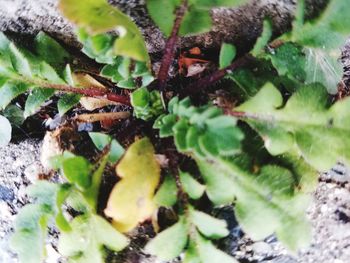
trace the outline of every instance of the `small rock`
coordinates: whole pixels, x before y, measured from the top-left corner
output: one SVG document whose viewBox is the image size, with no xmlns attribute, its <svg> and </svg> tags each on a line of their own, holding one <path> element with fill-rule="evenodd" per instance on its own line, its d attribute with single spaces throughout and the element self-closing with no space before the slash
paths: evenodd
<svg viewBox="0 0 350 263">
<path fill-rule="evenodd" d="M 13 190 L 7 187 L 0 185 L 0 200 L 7 201 L 12 201 L 14 198 L 14 194 Z"/>
<path fill-rule="evenodd" d="M 252 245 L 252 250 L 253 248 L 254 253 L 266 255 L 266 254 L 270 254 L 272 250 L 271 246 L 265 242 L 260 241 L 262 242 L 257 242 Z"/>
</svg>

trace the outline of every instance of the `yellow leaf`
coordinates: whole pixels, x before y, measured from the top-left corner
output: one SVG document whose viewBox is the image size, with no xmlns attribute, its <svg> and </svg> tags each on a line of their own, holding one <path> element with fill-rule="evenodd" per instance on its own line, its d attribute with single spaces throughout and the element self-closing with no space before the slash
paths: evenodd
<svg viewBox="0 0 350 263">
<path fill-rule="evenodd" d="M 117 174 L 122 178 L 121 181 L 116 184 L 109 198 L 105 214 L 113 219 L 115 227 L 121 232 L 127 232 L 133 229 L 140 223 L 151 217 L 157 208 L 157 207 L 153 200 L 154 194 L 160 179 L 160 166 L 156 160 L 153 146 L 148 138 L 144 138 L 135 142 L 130 146 L 116 169 Z"/>
</svg>

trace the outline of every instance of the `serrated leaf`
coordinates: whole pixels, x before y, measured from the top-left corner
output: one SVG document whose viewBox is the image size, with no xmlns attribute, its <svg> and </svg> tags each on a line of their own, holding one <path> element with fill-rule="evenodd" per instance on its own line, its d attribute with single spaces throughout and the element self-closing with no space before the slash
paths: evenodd
<svg viewBox="0 0 350 263">
<path fill-rule="evenodd" d="M 190 198 L 195 200 L 200 198 L 204 193 L 206 188 L 205 186 L 201 184 L 192 177 L 189 173 L 183 172 L 180 171 L 179 176 L 180 174 L 180 178 L 181 184 L 184 190 L 189 196 Z"/>
<path fill-rule="evenodd" d="M 35 88 L 30 94 L 27 99 L 26 102 L 25 106 L 24 117 L 26 118 L 36 113 L 40 108 L 42 104 L 47 101 L 50 97 L 54 95 L 55 91 L 54 89 L 48 89 L 44 88 L 44 89 L 39 88 Z"/>
<path fill-rule="evenodd" d="M 9 143 L 11 139 L 12 129 L 11 124 L 8 119 L 1 115 L 0 116 L 0 145 L 1 147 L 5 146 Z"/>
<path fill-rule="evenodd" d="M 79 216 L 73 219 L 71 223 L 72 231 L 62 233 L 59 241 L 58 250 L 65 256 L 71 258 L 74 262 L 89 263 L 101 263 L 105 262 L 105 254 L 103 250 L 103 245 L 114 251 L 120 251 L 128 245 L 128 239 L 117 231 L 104 219 L 97 215 L 91 215 L 87 216 L 83 215 L 84 216 Z"/>
<path fill-rule="evenodd" d="M 224 237 L 228 235 L 229 233 L 228 229 L 227 228 L 227 223 L 223 220 L 217 219 L 205 213 L 199 211 L 193 210 L 192 210 L 190 215 L 191 219 L 191 221 L 198 229 L 201 234 L 210 239 L 219 239 Z"/>
<path fill-rule="evenodd" d="M 0 88 L 0 110 L 2 110 L 6 108 L 11 102 L 14 99 L 21 94 L 27 91 L 30 87 L 28 84 L 22 83 L 16 83 L 8 81 L 1 87 Z"/>
<path fill-rule="evenodd" d="M 207 169 L 215 170 L 216 174 L 224 174 L 229 177 L 232 183 L 227 188 L 232 190 L 236 199 L 235 214 L 239 223 L 247 234 L 254 240 L 260 240 L 276 232 L 283 242 L 286 247 L 294 251 L 307 245 L 310 240 L 310 227 L 305 218 L 305 210 L 309 202 L 309 196 L 301 194 L 294 195 L 290 195 L 289 191 L 294 187 L 295 183 L 291 179 L 291 174 L 288 172 L 282 172 L 282 176 L 276 176 L 282 171 L 281 168 L 263 168 L 270 169 L 269 173 L 260 177 L 244 170 L 234 161 L 219 159 L 214 159 L 206 163 Z M 295 231 L 300 234 L 295 235 L 286 225 L 295 225 Z M 271 180 L 275 180 L 273 184 L 271 186 Z"/>
<path fill-rule="evenodd" d="M 109 198 L 105 212 L 109 217 L 113 218 L 114 224 L 119 231 L 124 232 L 128 232 L 152 215 L 156 208 L 153 198 L 160 179 L 160 167 L 154 156 L 154 149 L 149 139 L 144 138 L 133 143 L 128 149 L 116 169 L 117 174 L 121 177 L 121 181 L 116 184 Z"/>
<path fill-rule="evenodd" d="M 5 117 L 10 121 L 11 125 L 17 126 L 21 126 L 25 120 L 23 115 L 23 111 L 19 106 L 15 105 L 8 105 L 3 112 L 4 117 Z M 3 126 L 2 124 L 1 126 Z"/>
<path fill-rule="evenodd" d="M 219 64 L 221 69 L 226 67 L 230 65 L 232 62 L 232 61 L 236 56 L 236 50 L 235 46 L 227 43 L 223 43 L 221 47 L 219 59 Z"/>
<path fill-rule="evenodd" d="M 66 62 L 68 62 L 70 56 L 66 50 L 57 42 L 52 38 L 43 32 L 41 31 L 36 35 L 35 40 L 35 50 L 39 57 L 41 59 L 53 66 L 56 67 L 62 68 Z"/>
<path fill-rule="evenodd" d="M 206 186 L 206 192 L 210 200 L 216 205 L 225 205 L 233 203 L 235 193 L 234 190 L 232 178 L 226 173 L 218 173 L 217 169 L 213 166 L 204 161 L 197 160 L 197 164 L 200 170 Z"/>
<path fill-rule="evenodd" d="M 308 60 L 306 59 L 305 54 L 300 46 L 297 45 L 290 42 L 288 42 L 273 50 L 267 57 L 270 58 L 273 65 L 276 69 L 280 75 L 284 75 L 292 79 L 302 82 L 306 81 L 306 72 L 313 72 L 314 67 L 311 68 L 312 65 L 307 65 Z M 317 82 L 316 78 L 313 82 Z"/>
<path fill-rule="evenodd" d="M 65 95 L 61 96 L 57 104 L 58 109 L 60 116 L 62 116 L 66 113 L 73 107 L 77 104 L 78 104 L 82 96 L 78 94 L 63 94 Z"/>
<path fill-rule="evenodd" d="M 10 56 L 13 68 L 21 75 L 27 77 L 32 77 L 32 74 L 30 65 L 28 60 L 27 59 L 16 46 L 12 43 L 11 44 L 10 42 L 9 47 Z"/>
<path fill-rule="evenodd" d="M 346 163 L 350 163 L 350 157 L 347 150 L 350 145 L 348 137 L 344 135 L 344 131 L 348 130 L 348 122 L 349 100 L 339 101 L 329 108 L 329 99 L 327 93 L 323 87 L 318 84 L 303 86 L 289 99 L 284 107 L 280 108 L 283 102 L 279 90 L 268 84 L 251 100 L 238 107 L 237 110 L 246 112 L 255 115 L 255 120 L 249 119 L 248 123 L 259 132 L 265 141 L 265 145 L 272 154 L 281 154 L 295 147 L 304 159 L 317 170 L 322 171 L 327 171 L 338 161 L 342 161 Z M 325 145 L 332 146 L 332 152 Z M 267 96 L 267 90 L 270 95 Z"/>
<path fill-rule="evenodd" d="M 175 179 L 170 175 L 169 175 L 165 177 L 164 181 L 157 192 L 154 198 L 155 202 L 160 206 L 168 207 L 172 207 L 177 201 L 177 195 L 178 191 Z"/>
<path fill-rule="evenodd" d="M 187 243 L 188 237 L 188 226 L 183 217 L 180 217 L 180 220 L 175 224 L 160 233 L 146 245 L 145 250 L 148 253 L 157 256 L 160 260 L 169 261 L 179 256 L 185 247 Z"/>
<path fill-rule="evenodd" d="M 79 26 L 85 28 L 89 33 L 93 34 L 104 33 L 114 29 L 118 31 L 119 35 L 114 44 L 114 54 L 124 56 L 130 57 L 136 60 L 148 62 L 149 58 L 148 52 L 145 45 L 144 40 L 139 30 L 129 17 L 124 14 L 116 8 L 109 5 L 107 1 L 103 0 L 90 0 L 82 2 L 78 0 L 60 0 L 60 8 L 64 15 Z"/>
</svg>

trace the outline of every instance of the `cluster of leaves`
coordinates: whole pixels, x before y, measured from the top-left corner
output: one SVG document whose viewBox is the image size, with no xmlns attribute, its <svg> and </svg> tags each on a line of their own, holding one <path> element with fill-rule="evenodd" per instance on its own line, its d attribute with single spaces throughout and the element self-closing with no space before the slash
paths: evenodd
<svg viewBox="0 0 350 263">
<path fill-rule="evenodd" d="M 159 129 L 159 138 L 173 137 L 178 155 L 186 155 L 195 161 L 198 172 L 178 171 L 179 167 L 162 172 L 154 147 L 148 138 L 136 140 L 125 152 L 122 146 L 108 135 L 91 132 L 90 136 L 101 156 L 99 162 L 93 165 L 84 158 L 67 153 L 55 159 L 54 165 L 68 181 L 65 185 L 42 182 L 30 188 L 29 193 L 36 201 L 23 209 L 18 217 L 13 240 L 13 246 L 23 262 L 39 262 L 45 257 L 45 239 L 47 228 L 54 218 L 61 233 L 59 251 L 74 262 L 104 262 L 103 246 L 120 252 L 129 242 L 120 232 L 129 232 L 156 213 L 161 206 L 177 211 L 177 222 L 160 233 L 146 245 L 145 250 L 163 260 L 171 260 L 182 255 L 183 262 L 236 262 L 234 258 L 215 248 L 215 240 L 227 236 L 229 232 L 225 222 L 199 210 L 196 205 L 205 195 L 215 206 L 234 205 L 236 217 L 243 230 L 256 240 L 275 234 L 289 249 L 295 251 L 310 243 L 310 227 L 305 217 L 305 210 L 317 181 L 317 171 L 328 171 L 338 160 L 350 165 L 350 139 L 345 135 L 350 129 L 350 99 L 333 102 L 328 95 L 335 93 L 341 70 L 335 51 L 341 46 L 350 30 L 350 21 L 347 16 L 348 5 L 346 0 L 332 0 L 322 14 L 312 21 L 304 21 L 304 0 L 299 1 L 293 30 L 270 43 L 273 31 L 271 19 L 264 20 L 263 31 L 249 55 L 252 59 L 249 64 L 232 72 L 231 64 L 237 55 L 234 45 L 223 44 L 219 59 L 219 73 L 226 72 L 225 77 L 232 81 L 232 93 L 238 101 L 220 108 L 212 104 L 193 106 L 190 98 L 180 99 L 175 95 L 166 106 L 160 91 L 148 86 L 154 79 L 150 69 L 150 59 L 141 33 L 129 18 L 104 0 L 60 0 L 60 8 L 67 17 L 79 26 L 78 37 L 84 46 L 83 53 L 104 65 L 99 75 L 113 81 L 119 88 L 136 89 L 130 94 L 134 117 L 153 122 L 153 128 Z M 56 42 L 41 32 L 35 40 L 34 53 L 14 46 L 4 35 L 0 34 L 0 106 L 3 115 L 10 111 L 7 106 L 16 96 L 31 90 L 24 110 L 25 116 L 32 114 L 56 91 L 46 88 L 53 84 L 72 85 L 76 84 L 66 63 L 70 56 Z M 210 9 L 219 6 L 234 6 L 247 2 L 243 0 L 173 0 L 169 1 L 147 0 L 147 8 L 152 18 L 167 37 L 178 27 L 180 36 L 207 31 L 211 27 Z M 96 212 L 101 178 L 107 164 L 112 166 L 120 179 L 112 190 L 104 213 L 113 220 L 112 225 Z M 10 141 L 11 126 L 8 120 L 0 115 L 0 146 Z M 59 110 L 62 114 L 79 101 L 81 95 L 64 95 L 59 102 Z M 69 219 L 68 207 L 78 212 L 78 216 Z M 28 249 L 28 244 L 33 244 L 34 248 Z"/>
<path fill-rule="evenodd" d="M 121 234 L 96 212 L 100 184 L 104 170 L 108 162 L 116 163 L 125 151 L 118 142 L 103 134 L 92 133 L 90 136 L 98 149 L 109 149 L 94 166 L 87 160 L 80 156 L 75 156 L 67 151 L 61 156 L 55 157 L 52 161 L 52 166 L 60 172 L 68 182 L 62 184 L 40 181 L 28 188 L 27 192 L 28 196 L 34 199 L 34 203 L 25 206 L 17 216 L 15 224 L 15 232 L 11 241 L 12 248 L 18 253 L 20 261 L 32 263 L 43 262 L 46 256 L 45 246 L 47 233 L 53 222 L 61 233 L 59 240 L 58 249 L 62 255 L 75 262 L 104 262 L 105 252 L 104 246 L 118 252 L 127 246 L 129 242 L 127 238 Z M 74 209 L 78 215 L 71 220 L 66 208 Z M 30 243 L 30 249 L 27 248 Z"/>
</svg>

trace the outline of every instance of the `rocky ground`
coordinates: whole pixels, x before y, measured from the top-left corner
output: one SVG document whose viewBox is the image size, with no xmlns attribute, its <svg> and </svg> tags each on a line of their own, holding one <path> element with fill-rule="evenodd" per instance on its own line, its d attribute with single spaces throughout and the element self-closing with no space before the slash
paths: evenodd
<svg viewBox="0 0 350 263">
<path fill-rule="evenodd" d="M 345 167 L 339 164 L 328 173 L 321 175 L 319 184 L 314 196 L 314 200 L 308 210 L 308 215 L 313 227 L 313 238 L 311 246 L 296 255 L 289 254 L 273 236 L 261 241 L 253 242 L 244 234 L 236 223 L 232 212 L 232 208 L 228 207 L 218 210 L 218 216 L 228 219 L 231 232 L 230 236 L 220 245 L 237 258 L 243 263 L 311 263 L 315 262 L 326 263 L 348 263 L 350 256 L 350 171 Z M 39 159 L 41 141 L 29 139 L 19 143 L 0 148 L 0 263 L 17 263 L 16 257 L 9 249 L 8 241 L 13 229 L 13 222 L 16 214 L 23 205 L 28 202 L 25 192 L 26 186 L 34 181 L 42 171 Z M 59 262 L 59 256 L 51 242 L 54 237 L 50 236 L 47 246 L 48 252 L 48 263 Z M 148 257 L 136 255 L 140 263 L 157 262 L 157 259 L 145 259 Z M 132 252 L 128 251 L 128 258 L 132 258 Z"/>
</svg>

